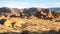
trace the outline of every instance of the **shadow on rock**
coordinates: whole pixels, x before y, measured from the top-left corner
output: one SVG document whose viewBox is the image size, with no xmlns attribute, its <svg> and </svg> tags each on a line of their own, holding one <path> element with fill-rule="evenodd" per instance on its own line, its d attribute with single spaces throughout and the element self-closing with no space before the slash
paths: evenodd
<svg viewBox="0 0 60 34">
<path fill-rule="evenodd" d="M 23 30 L 25 31 L 20 32 L 22 33 L 18 32 L 8 32 L 0 33 L 1 34 L 60 34 L 60 29 L 58 32 L 54 30 L 47 31 L 41 32 L 31 32 L 27 30 Z"/>
<path fill-rule="evenodd" d="M 58 31 L 53 30 L 41 32 L 30 32 L 26 30 L 27 31 L 24 31 L 20 34 L 60 34 L 60 31 L 56 32 Z"/>
</svg>

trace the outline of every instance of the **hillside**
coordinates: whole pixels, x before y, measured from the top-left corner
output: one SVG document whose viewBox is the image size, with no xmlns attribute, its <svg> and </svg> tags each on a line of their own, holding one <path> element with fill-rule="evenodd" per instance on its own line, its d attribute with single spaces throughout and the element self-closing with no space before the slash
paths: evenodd
<svg viewBox="0 0 60 34">
<path fill-rule="evenodd" d="M 60 30 L 60 12 L 55 11 L 43 8 L 23 8 L 25 9 L 12 8 L 11 8 L 4 7 L 0 8 L 0 33 L 3 34 L 59 34 Z"/>
</svg>

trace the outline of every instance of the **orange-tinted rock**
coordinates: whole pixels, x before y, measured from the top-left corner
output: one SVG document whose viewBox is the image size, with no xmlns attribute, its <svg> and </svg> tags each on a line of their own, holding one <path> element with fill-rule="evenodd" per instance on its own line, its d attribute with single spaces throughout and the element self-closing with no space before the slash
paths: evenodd
<svg viewBox="0 0 60 34">
<path fill-rule="evenodd" d="M 49 31 L 53 29 L 57 31 L 60 29 L 60 12 L 55 11 L 44 8 L 29 8 L 21 9 L 15 8 L 11 8 L 3 7 L 5 8 L 0 8 L 0 31 L 3 32 L 18 32 L 26 30 L 33 32 L 40 32 L 45 31 Z"/>
</svg>

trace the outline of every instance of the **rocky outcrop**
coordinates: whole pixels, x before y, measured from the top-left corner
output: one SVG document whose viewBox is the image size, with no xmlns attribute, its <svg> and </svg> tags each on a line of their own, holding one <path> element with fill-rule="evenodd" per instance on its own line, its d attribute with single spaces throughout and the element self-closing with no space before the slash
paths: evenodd
<svg viewBox="0 0 60 34">
<path fill-rule="evenodd" d="M 2 7 L 4 8 L 0 8 L 0 20 L 5 19 L 3 20 L 8 19 L 12 17 L 15 18 L 26 18 L 30 19 L 31 18 L 36 18 L 34 19 L 38 18 L 36 19 L 40 18 L 46 20 L 56 21 L 60 21 L 60 12 L 55 11 L 47 9 L 41 8 L 27 8 L 23 9 L 13 8 Z"/>
<path fill-rule="evenodd" d="M 47 9 L 41 8 L 31 8 L 27 9 L 23 9 L 23 14 L 25 14 L 25 16 L 32 16 L 33 15 L 39 18 L 48 19 L 50 20 L 55 19 L 60 19 L 60 12 L 55 11 Z"/>
<path fill-rule="evenodd" d="M 2 7 L 4 8 L 0 8 L 0 14 L 5 16 L 6 18 L 7 15 L 11 15 L 8 17 L 24 17 L 22 18 L 27 17 L 27 18 L 33 15 L 34 16 L 38 18 L 48 19 L 52 20 L 50 19 L 60 19 L 60 12 L 55 11 L 47 9 L 41 8 L 28 8 L 22 9 L 12 8 Z"/>
<path fill-rule="evenodd" d="M 43 8 L 23 8 L 25 9 L 12 8 L 2 7 L 4 8 L 0 8 L 0 32 L 21 32 L 26 30 L 30 32 L 37 32 L 41 33 L 41 32 L 53 30 L 58 32 L 59 29 L 60 31 L 60 12 L 55 11 Z"/>
</svg>

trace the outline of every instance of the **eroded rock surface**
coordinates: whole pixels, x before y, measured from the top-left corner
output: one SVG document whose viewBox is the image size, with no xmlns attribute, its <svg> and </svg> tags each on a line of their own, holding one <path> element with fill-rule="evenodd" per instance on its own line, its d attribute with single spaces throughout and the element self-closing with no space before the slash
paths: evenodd
<svg viewBox="0 0 60 34">
<path fill-rule="evenodd" d="M 25 8 L 25 9 L 18 9 L 18 8 L 7 8 L 7 7 L 0 8 L 0 33 L 3 33 L 3 32 L 10 32 L 10 34 L 12 34 L 12 33 L 14 34 L 13 32 L 15 32 L 17 34 L 17 32 L 20 32 L 18 34 L 24 34 L 24 33 L 29 32 L 27 34 L 29 33 L 29 34 L 35 34 L 36 33 L 36 34 L 44 34 L 44 32 L 46 32 L 46 34 L 49 34 L 51 32 L 51 34 L 54 34 L 56 33 L 59 32 L 60 29 L 60 12 L 54 11 L 53 10 L 45 9 L 44 8 Z M 23 33 L 20 33 L 23 32 Z M 27 31 L 25 32 L 25 31 Z M 53 30 L 53 31 L 52 31 Z M 51 31 L 52 31 L 52 32 Z M 35 33 L 34 33 L 35 32 Z M 53 32 L 53 33 L 52 33 Z"/>
</svg>

